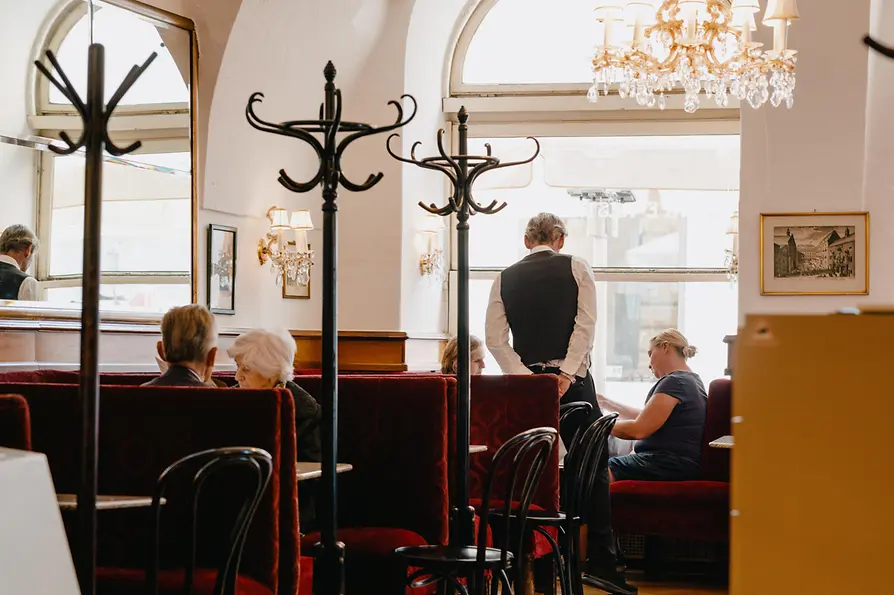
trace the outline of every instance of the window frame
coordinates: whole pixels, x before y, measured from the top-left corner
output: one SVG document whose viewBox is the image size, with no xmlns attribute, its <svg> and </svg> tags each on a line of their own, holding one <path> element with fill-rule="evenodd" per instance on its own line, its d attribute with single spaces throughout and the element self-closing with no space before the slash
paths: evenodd
<svg viewBox="0 0 894 595">
<path fill-rule="evenodd" d="M 100 274 L 102 284 L 189 285 L 191 302 L 198 303 L 198 195 L 196 130 L 197 124 L 197 66 L 198 52 L 193 21 L 133 0 L 101 0 L 105 4 L 126 10 L 159 26 L 181 29 L 189 35 L 190 51 L 190 101 L 177 103 L 124 105 L 117 107 L 109 126 L 110 138 L 122 147 L 139 140 L 143 146 L 132 156 L 142 153 L 191 152 L 190 263 L 188 271 L 124 271 Z M 36 187 L 37 235 L 46 239 L 42 244 L 35 263 L 35 276 L 40 283 L 42 300 L 44 289 L 81 286 L 82 274 L 50 275 L 53 198 L 53 166 L 56 154 L 43 150 L 37 159 L 37 182 Z M 63 130 L 76 137 L 81 133 L 81 118 L 71 105 L 52 104 L 49 99 L 50 83 L 31 68 L 28 83 L 32 93 L 28 107 L 28 122 L 37 135 L 56 138 Z M 57 51 L 74 26 L 87 14 L 87 7 L 83 0 L 70 0 L 58 7 L 48 20 L 48 25 L 40 32 L 35 49 L 35 58 L 45 62 L 45 50 Z"/>
<path fill-rule="evenodd" d="M 596 104 L 590 103 L 586 96 L 591 83 L 526 83 L 504 84 L 469 83 L 463 81 L 465 65 L 472 40 L 485 19 L 500 0 L 478 0 L 477 4 L 470 10 L 455 39 L 453 50 L 449 55 L 447 67 L 447 82 L 448 96 L 444 98 L 444 112 L 455 113 L 463 103 L 472 113 L 479 113 L 488 108 L 498 111 L 523 111 L 519 106 L 525 104 L 527 98 L 535 98 L 540 105 L 551 104 L 547 111 L 563 111 L 580 110 L 588 113 L 606 111 L 637 112 L 646 118 L 665 119 L 661 114 L 685 113 L 683 107 L 685 95 L 682 89 L 676 88 L 667 93 L 667 107 L 664 111 L 639 105 L 630 98 L 622 98 L 618 95 L 616 86 L 610 88 L 608 96 L 601 96 Z M 738 120 L 740 101 L 737 97 L 730 97 L 728 107 L 719 107 L 713 102 L 705 101 L 689 119 L 730 119 L 733 113 Z"/>
</svg>

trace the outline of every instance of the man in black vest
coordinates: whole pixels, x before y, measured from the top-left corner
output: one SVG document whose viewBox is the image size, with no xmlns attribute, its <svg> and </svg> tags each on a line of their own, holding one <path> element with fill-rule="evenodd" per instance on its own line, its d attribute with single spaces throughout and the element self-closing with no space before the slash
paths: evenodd
<svg viewBox="0 0 894 595">
<path fill-rule="evenodd" d="M 34 301 L 39 300 L 39 287 L 37 281 L 25 272 L 30 266 L 39 244 L 36 236 L 27 226 L 17 224 L 7 227 L 0 235 L 0 299 L 11 300 L 23 300 Z"/>
<path fill-rule="evenodd" d="M 523 242 L 531 254 L 501 272 L 493 284 L 486 315 L 486 344 L 505 374 L 552 374 L 558 377 L 561 403 L 584 401 L 593 404 L 593 414 L 588 423 L 602 415 L 597 402 L 594 382 L 589 370 L 596 328 L 596 290 L 591 268 L 585 260 L 560 253 L 567 234 L 564 222 L 552 213 L 540 213 L 528 221 Z M 597 478 L 592 512 L 588 524 L 588 559 L 584 581 L 612 594 L 635 595 L 638 589 L 627 584 L 622 574 L 617 571 L 611 527 L 608 472 L 605 466 Z M 561 437 L 568 445 L 577 428 L 565 427 Z"/>
</svg>

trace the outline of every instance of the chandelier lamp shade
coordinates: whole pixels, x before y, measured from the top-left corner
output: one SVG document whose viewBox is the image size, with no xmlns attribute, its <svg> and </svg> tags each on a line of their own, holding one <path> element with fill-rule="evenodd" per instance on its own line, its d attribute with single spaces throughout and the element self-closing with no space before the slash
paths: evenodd
<svg viewBox="0 0 894 595">
<path fill-rule="evenodd" d="M 761 23 L 773 29 L 773 48 L 768 48 L 753 38 L 761 8 L 761 0 L 596 0 L 594 10 L 596 25 L 596 45 L 592 63 L 593 83 L 588 92 L 588 99 L 594 103 L 616 86 L 620 96 L 633 98 L 640 106 L 666 108 L 667 94 L 680 89 L 685 93 L 684 110 L 688 113 L 697 112 L 703 95 L 725 108 L 732 97 L 747 101 L 755 110 L 769 101 L 775 107 L 784 104 L 792 108 L 796 81 L 795 70 L 797 52 L 789 47 L 788 29 L 792 21 L 800 19 L 796 0 L 768 0 Z"/>
<path fill-rule="evenodd" d="M 276 275 L 278 285 L 284 278 L 300 285 L 308 285 L 314 254 L 307 243 L 307 232 L 314 229 L 309 210 L 297 210 L 290 214 L 286 209 L 274 205 L 267 210 L 266 217 L 270 223 L 269 229 L 264 238 L 259 240 L 258 251 L 259 262 L 262 266 L 270 259 L 272 265 L 271 272 Z M 287 233 L 294 232 L 295 241 L 289 241 Z"/>
</svg>

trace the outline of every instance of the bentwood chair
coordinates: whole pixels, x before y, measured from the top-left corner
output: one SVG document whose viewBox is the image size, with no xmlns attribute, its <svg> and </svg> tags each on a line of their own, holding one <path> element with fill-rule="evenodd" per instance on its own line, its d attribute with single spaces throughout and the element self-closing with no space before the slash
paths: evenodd
<svg viewBox="0 0 894 595">
<path fill-rule="evenodd" d="M 556 516 L 550 516 L 539 513 L 529 515 L 526 521 L 531 530 L 538 532 L 546 538 L 553 550 L 553 560 L 557 567 L 562 595 L 584 595 L 579 564 L 580 546 L 580 528 L 590 511 L 592 494 L 597 474 L 604 471 L 608 440 L 617 418 L 618 413 L 610 413 L 594 421 L 581 432 L 566 454 L 564 466 L 562 509 Z M 525 526 L 514 514 L 511 525 L 521 528 Z M 558 529 L 558 541 L 549 533 L 548 528 Z"/>
<path fill-rule="evenodd" d="M 149 595 L 157 595 L 159 588 L 160 567 L 159 559 L 162 501 L 169 485 L 179 477 L 191 475 L 189 482 L 191 505 L 185 520 L 188 524 L 186 551 L 188 556 L 183 574 L 183 594 L 194 593 L 194 577 L 196 573 L 197 540 L 200 498 L 209 480 L 216 482 L 225 478 L 231 483 L 218 485 L 235 486 L 234 482 L 238 480 L 238 489 L 227 490 L 226 499 L 235 504 L 238 511 L 227 539 L 220 550 L 213 595 L 235 595 L 240 561 L 246 538 L 254 516 L 272 474 L 272 456 L 264 450 L 248 447 L 224 447 L 197 452 L 180 459 L 163 471 L 159 477 L 152 504 L 154 530 L 146 575 L 146 581 Z M 216 500 L 223 495 L 215 493 Z"/>
<path fill-rule="evenodd" d="M 394 551 L 408 566 L 420 569 L 407 576 L 407 583 L 413 588 L 421 588 L 437 583 L 445 583 L 463 595 L 485 595 L 487 591 L 487 578 L 491 583 L 491 594 L 495 595 L 501 585 L 504 593 L 512 594 L 512 585 L 520 578 L 514 552 L 523 555 L 523 532 L 515 533 L 516 540 L 511 539 L 509 524 L 502 523 L 503 538 L 494 541 L 503 545 L 499 548 L 487 547 L 487 533 L 492 504 L 502 512 L 504 518 L 514 513 L 520 524 L 524 526 L 536 490 L 557 438 L 557 431 L 553 428 L 544 427 L 531 429 L 516 435 L 501 446 L 495 454 L 485 482 L 476 546 L 440 545 L 415 546 L 398 548 Z M 496 479 L 505 475 L 505 482 L 495 495 Z"/>
</svg>

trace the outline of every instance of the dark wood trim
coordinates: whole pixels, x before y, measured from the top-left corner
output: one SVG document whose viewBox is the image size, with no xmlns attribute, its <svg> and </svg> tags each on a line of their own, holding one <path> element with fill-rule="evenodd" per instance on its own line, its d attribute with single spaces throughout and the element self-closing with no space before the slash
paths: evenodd
<svg viewBox="0 0 894 595">
<path fill-rule="evenodd" d="M 188 18 L 147 4 L 139 0 L 103 0 L 108 4 L 133 12 L 147 18 L 169 25 L 190 31 L 195 31 L 196 28 L 193 20 Z"/>
</svg>

